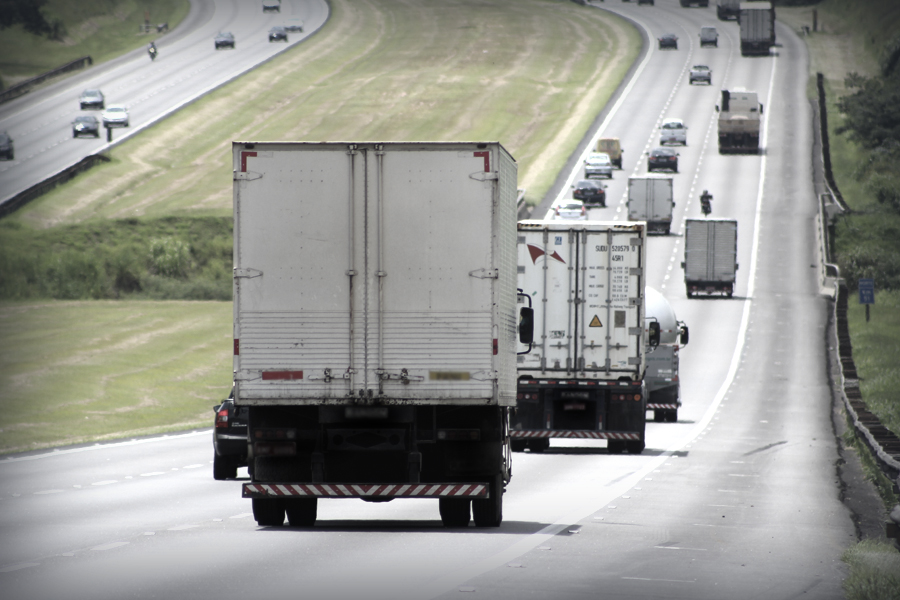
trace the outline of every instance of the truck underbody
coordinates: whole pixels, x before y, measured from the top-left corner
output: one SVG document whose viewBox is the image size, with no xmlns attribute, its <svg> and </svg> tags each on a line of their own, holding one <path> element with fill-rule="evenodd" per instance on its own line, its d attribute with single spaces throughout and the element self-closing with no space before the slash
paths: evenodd
<svg viewBox="0 0 900 600">
<path fill-rule="evenodd" d="M 733 295 L 734 281 L 699 281 L 685 280 L 687 298 L 692 298 L 698 294 L 702 294 L 710 296 L 719 295 L 725 296 L 730 298 Z"/>
<path fill-rule="evenodd" d="M 659 422 L 677 422 L 678 416 L 678 409 L 682 404 L 679 398 L 680 394 L 680 385 L 676 382 L 675 384 L 650 391 L 647 405 L 647 409 L 653 411 L 654 415 L 654 421 Z"/>
<path fill-rule="evenodd" d="M 731 153 L 759 153 L 759 135 L 758 131 L 752 132 L 725 132 L 719 131 L 718 137 L 719 151 L 720 154 Z"/>
<path fill-rule="evenodd" d="M 772 45 L 772 42 L 768 40 L 758 41 L 747 41 L 741 40 L 741 52 L 742 56 L 765 56 L 770 54 L 770 49 Z"/>
<path fill-rule="evenodd" d="M 355 498 L 378 502 L 401 498 L 439 498 L 442 522 L 449 527 L 467 526 L 471 513 L 477 526 L 497 527 L 502 519 L 502 493 L 510 478 L 509 409 L 495 406 L 382 406 L 308 406 L 250 406 L 250 456 L 254 466 L 251 483 L 243 485 L 243 497 L 252 499 L 254 516 L 260 525 L 281 526 L 286 514 L 291 526 L 309 527 L 315 524 L 318 498 Z"/>
<path fill-rule="evenodd" d="M 607 439 L 609 453 L 641 453 L 645 447 L 645 417 L 647 406 L 645 388 L 641 382 L 584 380 L 572 379 L 558 380 L 526 379 L 519 380 L 517 407 L 513 417 L 510 432 L 513 450 L 520 451 L 525 450 L 540 451 L 549 447 L 550 438 Z"/>
</svg>

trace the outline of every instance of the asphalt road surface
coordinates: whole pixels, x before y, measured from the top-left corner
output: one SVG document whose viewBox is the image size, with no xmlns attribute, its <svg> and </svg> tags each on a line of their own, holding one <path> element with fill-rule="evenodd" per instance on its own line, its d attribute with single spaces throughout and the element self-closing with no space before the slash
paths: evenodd
<svg viewBox="0 0 900 600">
<path fill-rule="evenodd" d="M 818 288 L 814 196 L 811 171 L 812 119 L 806 96 L 807 60 L 804 44 L 779 23 L 779 47 L 767 58 L 742 58 L 738 50 L 737 24 L 717 22 L 714 7 L 683 9 L 674 0 L 651 7 L 610 1 L 598 6 L 632 17 L 651 38 L 670 31 L 680 36 L 678 51 L 650 51 L 600 133 L 621 138 L 626 151 L 623 171 L 616 171 L 608 189 L 608 208 L 591 210 L 592 219 L 623 220 L 626 176 L 647 172 L 645 152 L 657 144 L 661 119 L 680 116 L 689 124 L 687 147 L 680 149 L 680 172 L 675 176 L 676 216 L 671 235 L 649 241 L 648 283 L 662 291 L 691 330 L 691 342 L 681 352 L 683 406 L 677 423 L 647 423 L 647 450 L 641 455 L 607 455 L 603 441 L 555 441 L 546 453 L 516 453 L 502 521 L 500 529 L 443 529 L 434 500 L 404 500 L 375 504 L 354 500 L 321 501 L 313 530 L 257 527 L 240 492 L 241 481 L 212 481 L 210 431 L 10 457 L 0 462 L 0 583 L 9 598 L 362 598 L 543 598 L 716 599 L 843 598 L 841 552 L 855 540 L 853 522 L 839 498 L 825 343 L 828 304 Z M 682 274 L 684 218 L 700 218 L 698 194 L 704 188 L 714 193 L 713 216 L 739 220 L 739 278 L 733 299 L 686 299 Z M 763 151 L 759 156 L 717 154 L 714 111 L 719 89 L 737 86 L 757 91 L 765 105 Z M 687 85 L 687 69 L 698 61 L 714 69 L 711 87 Z M 696 32 L 707 23 L 720 28 L 719 48 L 699 48 Z"/>
<path fill-rule="evenodd" d="M 158 40 L 158 57 L 152 62 L 145 48 L 136 50 L 122 57 L 88 69 L 45 88 L 0 105 L 0 131 L 8 131 L 15 143 L 15 161 L 0 161 L 0 205 L 19 193 L 74 164 L 86 156 L 102 152 L 110 146 L 103 128 L 99 138 L 73 137 L 71 121 L 80 114 L 92 114 L 100 118 L 100 110 L 80 110 L 78 99 L 84 89 L 101 89 L 108 104 L 125 104 L 130 114 L 130 127 L 113 129 L 113 144 L 121 142 L 194 100 L 277 55 L 315 32 L 328 18 L 329 12 L 326 0 L 284 0 L 280 13 L 263 13 L 259 1 L 223 0 L 192 0 L 190 12 L 182 24 Z M 302 21 L 302 31 L 288 33 L 288 42 L 268 42 L 268 31 L 273 26 L 297 22 Z M 235 49 L 214 49 L 214 39 L 217 32 L 230 31 L 235 36 Z"/>
</svg>

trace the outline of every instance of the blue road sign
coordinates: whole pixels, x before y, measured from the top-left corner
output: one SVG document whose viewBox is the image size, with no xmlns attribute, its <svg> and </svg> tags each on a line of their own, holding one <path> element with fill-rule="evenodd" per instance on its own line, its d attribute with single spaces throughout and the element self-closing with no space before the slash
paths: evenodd
<svg viewBox="0 0 900 600">
<path fill-rule="evenodd" d="M 859 304 L 875 304 L 875 300 L 874 279 L 870 278 L 861 278 L 858 280 L 859 298 Z"/>
</svg>

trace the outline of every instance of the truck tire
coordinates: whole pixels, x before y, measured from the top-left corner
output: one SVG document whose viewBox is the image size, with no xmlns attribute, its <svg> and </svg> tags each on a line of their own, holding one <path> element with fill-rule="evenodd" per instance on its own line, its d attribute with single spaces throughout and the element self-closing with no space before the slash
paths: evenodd
<svg viewBox="0 0 900 600">
<path fill-rule="evenodd" d="M 625 449 L 625 441 L 621 440 L 608 440 L 607 447 L 609 454 L 618 454 L 622 453 Z"/>
<path fill-rule="evenodd" d="M 629 454 L 641 454 L 645 448 L 645 444 L 644 440 L 638 440 L 636 441 L 629 441 L 625 442 L 625 448 Z"/>
<path fill-rule="evenodd" d="M 453 528 L 467 527 L 470 521 L 471 507 L 471 501 L 466 499 L 456 498 L 439 498 L 439 510 L 444 527 Z"/>
<path fill-rule="evenodd" d="M 284 503 L 279 499 L 262 499 L 254 498 L 252 501 L 252 507 L 254 518 L 260 526 L 280 526 L 284 523 L 285 513 Z"/>
<path fill-rule="evenodd" d="M 659 409 L 658 410 L 654 410 L 654 421 L 657 422 L 664 422 L 668 411 L 667 411 Z"/>
<path fill-rule="evenodd" d="M 530 451 L 534 453 L 540 453 L 550 448 L 550 440 L 547 438 L 540 438 L 542 439 L 531 440 L 527 442 L 527 446 Z"/>
<path fill-rule="evenodd" d="M 230 457 L 221 457 L 214 452 L 213 470 L 214 480 L 220 480 L 233 479 L 237 477 L 237 466 L 235 461 Z"/>
<path fill-rule="evenodd" d="M 503 483 L 502 475 L 496 475 L 490 484 L 490 497 L 486 499 L 478 499 L 472 500 L 472 513 L 474 522 L 476 527 L 499 527 L 502 521 Z"/>
<path fill-rule="evenodd" d="M 524 452 L 526 448 L 528 443 L 526 440 L 515 439 L 510 441 L 511 451 L 516 452 Z"/>
<path fill-rule="evenodd" d="M 291 527 L 313 527 L 317 517 L 317 498 L 298 498 L 286 500 L 284 506 L 288 521 Z"/>
<path fill-rule="evenodd" d="M 665 411 L 665 421 L 670 423 L 677 422 L 678 418 L 678 413 L 677 409 L 675 410 L 671 410 Z"/>
</svg>

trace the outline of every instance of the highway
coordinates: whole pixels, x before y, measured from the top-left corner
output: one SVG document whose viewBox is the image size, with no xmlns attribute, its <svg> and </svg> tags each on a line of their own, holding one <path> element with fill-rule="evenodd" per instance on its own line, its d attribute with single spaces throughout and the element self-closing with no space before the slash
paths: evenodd
<svg viewBox="0 0 900 600">
<path fill-rule="evenodd" d="M 0 131 L 7 131 L 15 141 L 15 161 L 0 161 L 0 205 L 19 193 L 74 164 L 88 155 L 99 153 L 135 135 L 180 108 L 295 45 L 319 29 L 329 16 L 326 0 L 284 0 L 280 13 L 263 13 L 258 2 L 243 2 L 239 0 L 194 0 L 185 22 L 158 40 L 159 56 L 152 62 L 144 48 L 61 80 L 48 87 L 0 105 Z M 100 119 L 100 110 L 80 110 L 78 99 L 84 89 L 100 89 L 106 97 L 106 104 L 124 104 L 129 110 L 130 127 L 113 129 L 113 142 L 107 142 L 105 129 L 99 138 L 73 137 L 71 123 L 79 114 L 94 114 Z M 288 33 L 288 43 L 268 41 L 268 30 L 273 26 L 298 21 L 302 21 L 302 31 Z M 235 35 L 236 48 L 215 50 L 214 39 L 219 31 L 230 31 Z"/>
<path fill-rule="evenodd" d="M 434 500 L 402 500 L 378 504 L 352 500 L 320 501 L 314 529 L 258 528 L 240 491 L 241 481 L 212 481 L 210 430 L 20 455 L 0 460 L 0 584 L 9 598 L 224 598 L 254 596 L 320 598 L 625 598 L 714 599 L 843 598 L 841 552 L 856 540 L 851 516 L 840 500 L 825 341 L 828 303 L 818 287 L 810 107 L 805 95 L 808 68 L 805 45 L 779 23 L 779 45 L 768 58 L 743 58 L 739 54 L 736 23 L 716 21 L 715 7 L 683 9 L 676 0 L 660 0 L 652 7 L 608 0 L 595 6 L 633 19 L 649 36 L 650 50 L 599 134 L 620 137 L 625 151 L 623 168 L 609 181 L 607 208 L 591 210 L 591 219 L 625 220 L 624 195 L 628 175 L 646 173 L 646 151 L 656 145 L 663 117 L 682 117 L 690 128 L 675 177 L 676 211 L 671 235 L 649 241 L 648 284 L 662 291 L 691 331 L 691 341 L 681 352 L 683 406 L 677 423 L 647 423 L 647 449 L 640 455 L 608 455 L 603 441 L 554 441 L 546 453 L 516 453 L 500 529 L 443 529 Z M 683 219 L 700 217 L 698 194 L 705 188 L 714 194 L 713 216 L 739 220 L 739 272 L 734 298 L 686 299 L 681 268 Z M 714 111 L 719 89 L 738 86 L 757 91 L 765 106 L 763 150 L 758 156 L 717 154 Z M 699 62 L 713 68 L 713 86 L 688 86 L 687 69 Z M 715 25 L 720 33 L 718 48 L 698 48 L 699 26 Z M 680 37 L 678 51 L 657 51 L 654 37 L 671 31 Z"/>
</svg>

